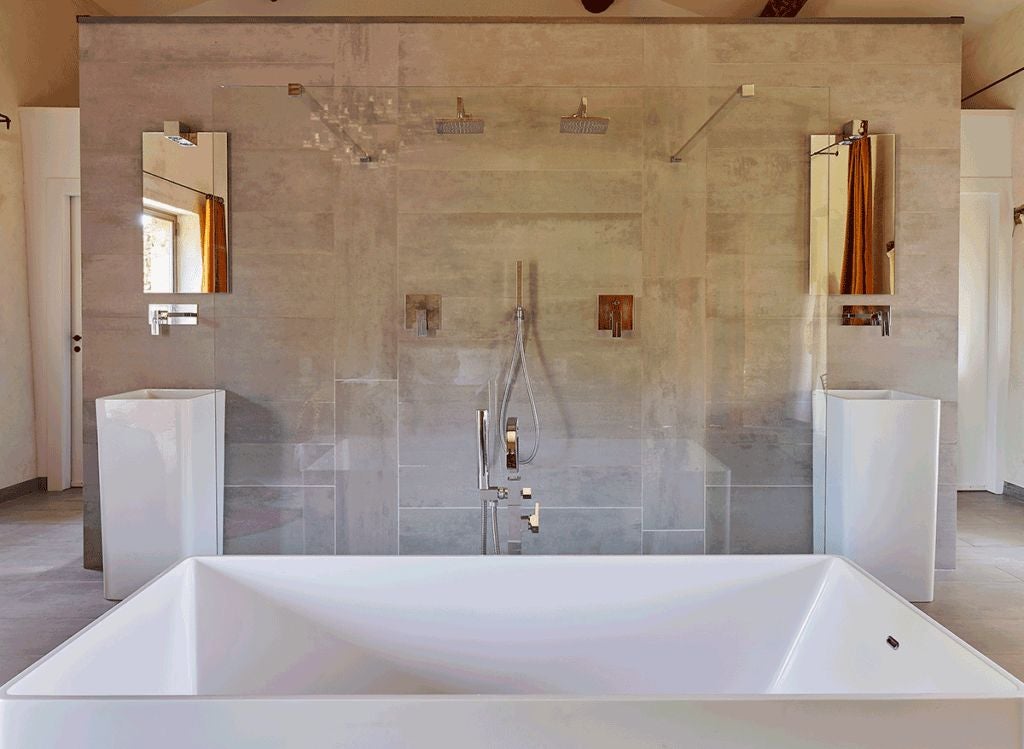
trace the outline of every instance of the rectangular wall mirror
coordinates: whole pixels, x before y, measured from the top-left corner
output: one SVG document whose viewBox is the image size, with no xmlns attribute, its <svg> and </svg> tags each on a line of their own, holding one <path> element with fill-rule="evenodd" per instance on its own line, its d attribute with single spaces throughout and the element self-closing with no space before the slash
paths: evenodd
<svg viewBox="0 0 1024 749">
<path fill-rule="evenodd" d="M 228 159 L 227 132 L 190 132 L 178 123 L 168 121 L 163 132 L 146 132 L 142 134 L 143 160 L 142 174 L 143 290 L 147 293 L 205 293 L 229 291 L 229 272 L 227 211 L 228 205 Z"/>
<path fill-rule="evenodd" d="M 878 134 L 855 140 L 848 144 L 838 143 L 836 135 L 811 135 L 811 155 L 810 206 L 811 291 L 835 295 L 893 294 L 895 290 L 895 134 Z"/>
</svg>

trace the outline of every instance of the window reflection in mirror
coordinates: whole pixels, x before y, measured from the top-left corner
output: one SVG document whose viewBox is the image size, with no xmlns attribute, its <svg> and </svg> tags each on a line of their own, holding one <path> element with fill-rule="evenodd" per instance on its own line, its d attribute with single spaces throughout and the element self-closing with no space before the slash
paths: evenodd
<svg viewBox="0 0 1024 749">
<path fill-rule="evenodd" d="M 228 291 L 227 176 L 227 133 L 194 133 L 186 146 L 159 133 L 143 133 L 143 190 L 142 213 L 143 241 L 143 290 L 147 293 L 207 293 Z"/>
</svg>

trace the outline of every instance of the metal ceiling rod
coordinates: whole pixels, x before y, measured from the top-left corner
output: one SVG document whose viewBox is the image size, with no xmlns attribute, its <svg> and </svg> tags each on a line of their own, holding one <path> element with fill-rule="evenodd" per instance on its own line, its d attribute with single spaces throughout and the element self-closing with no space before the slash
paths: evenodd
<svg viewBox="0 0 1024 749">
<path fill-rule="evenodd" d="M 962 103 L 978 95 L 1020 73 L 1024 71 L 1024 67 L 1022 67 L 992 82 L 961 99 L 961 103 Z"/>
</svg>

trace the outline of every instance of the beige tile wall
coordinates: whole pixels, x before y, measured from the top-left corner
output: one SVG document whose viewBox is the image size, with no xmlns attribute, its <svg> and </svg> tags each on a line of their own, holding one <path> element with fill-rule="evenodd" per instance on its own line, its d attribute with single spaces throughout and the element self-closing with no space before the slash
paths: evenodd
<svg viewBox="0 0 1024 749">
<path fill-rule="evenodd" d="M 670 553 L 810 550 L 810 388 L 825 368 L 832 386 L 900 387 L 944 399 L 944 465 L 955 457 L 956 297 L 960 31 L 956 26 L 450 25 L 220 24 L 86 24 L 81 33 L 83 215 L 87 414 L 98 395 L 144 386 L 219 386 L 228 389 L 227 550 L 262 553 L 474 553 L 480 541 L 471 412 L 486 405 L 510 349 L 514 259 L 527 262 L 530 359 L 544 426 L 543 451 L 524 474 L 546 508 L 542 533 L 524 540 L 526 553 Z M 806 134 L 833 130 L 856 116 L 900 137 L 899 269 L 892 338 L 835 324 L 837 304 L 806 295 Z M 232 132 L 232 294 L 186 299 L 200 303 L 200 326 L 150 337 L 139 287 L 139 132 L 158 129 L 163 118 Z M 301 147 L 316 127 L 279 86 L 289 83 L 380 88 L 313 93 L 364 102 L 371 93 L 385 115 L 356 133 L 391 158 L 379 167 L 358 166 L 335 151 Z M 665 159 L 741 81 L 759 83 L 759 97 L 732 110 L 680 165 Z M 636 331 L 618 342 L 595 332 L 598 293 L 636 294 Z M 443 294 L 443 330 L 423 340 L 402 329 L 405 293 Z M 571 112 L 582 94 L 613 121 L 607 137 L 559 136 L 556 116 Z M 430 120 L 453 111 L 457 94 L 488 121 L 484 138 L 437 138 Z M 94 426 L 88 418 L 86 564 L 100 563 Z M 940 563 L 954 561 L 952 490 L 943 487 Z M 275 84 L 277 88 L 218 89 L 225 84 Z M 529 423 L 527 407 L 518 395 L 513 410 Z"/>
</svg>

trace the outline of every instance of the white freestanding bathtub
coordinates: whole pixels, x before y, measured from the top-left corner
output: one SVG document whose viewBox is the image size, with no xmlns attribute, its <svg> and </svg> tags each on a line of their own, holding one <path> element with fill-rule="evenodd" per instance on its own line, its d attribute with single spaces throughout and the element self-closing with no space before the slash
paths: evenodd
<svg viewBox="0 0 1024 749">
<path fill-rule="evenodd" d="M 178 564 L 0 689 L 0 745 L 5 749 L 315 747 L 785 747 L 976 749 L 1022 747 L 1022 684 L 841 557 L 822 556 L 751 556 L 743 557 L 197 557 Z"/>
</svg>

